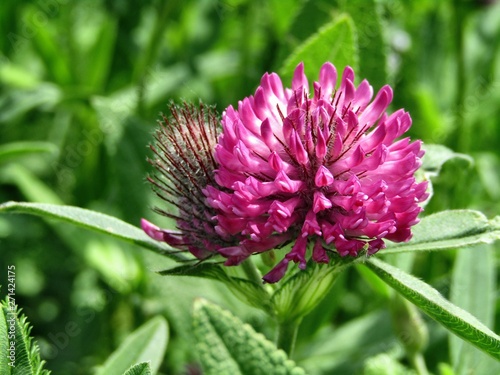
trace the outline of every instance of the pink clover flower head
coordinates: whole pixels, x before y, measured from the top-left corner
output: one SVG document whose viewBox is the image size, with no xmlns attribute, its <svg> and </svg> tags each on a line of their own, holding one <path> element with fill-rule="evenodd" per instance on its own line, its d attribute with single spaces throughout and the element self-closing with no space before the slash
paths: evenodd
<svg viewBox="0 0 500 375">
<path fill-rule="evenodd" d="M 141 219 L 141 225 L 146 234 L 155 240 L 165 242 L 180 250 L 189 251 L 199 259 L 205 259 L 216 253 L 221 248 L 226 248 L 235 243 L 229 238 L 222 238 L 216 231 L 214 217 L 217 211 L 212 207 L 208 205 L 202 189 L 208 184 L 215 184 L 214 175 L 216 164 L 213 153 L 217 140 L 217 129 L 219 121 L 213 109 L 200 104 L 199 108 L 185 103 L 183 106 L 170 105 L 171 117 L 163 116 L 163 120 L 155 134 L 155 143 L 149 146 L 154 154 L 154 158 L 147 161 L 156 169 L 156 174 L 147 178 L 158 196 L 170 205 L 165 208 L 153 208 L 158 213 L 176 221 L 177 230 L 162 229 L 145 219 Z"/>
<path fill-rule="evenodd" d="M 411 125 L 410 115 L 401 108 L 390 115 L 386 111 L 393 98 L 392 88 L 384 85 L 373 99 L 373 89 L 365 79 L 355 87 L 353 70 L 346 66 L 337 88 L 337 70 L 328 61 L 320 69 L 318 81 L 309 86 L 302 63 L 295 69 L 291 88 L 284 88 L 279 76 L 274 73 L 264 75 L 254 95 L 239 101 L 237 110 L 230 105 L 222 115 L 222 133 L 215 148 L 215 157 L 218 167 L 214 177 L 217 184 L 210 184 L 204 191 L 209 205 L 216 210 L 216 231 L 223 237 L 241 237 L 236 245 L 217 250 L 227 258 L 226 265 L 236 265 L 253 254 L 264 252 L 291 242 L 293 246 L 281 262 L 264 277 L 265 282 L 274 283 L 283 277 L 291 260 L 297 264 L 303 270 L 309 258 L 318 263 L 329 263 L 328 251 L 335 251 L 342 256 L 357 256 L 363 250 L 370 255 L 385 247 L 383 239 L 401 242 L 411 239 L 411 226 L 418 222 L 417 216 L 422 209 L 418 204 L 427 198 L 426 182 L 417 182 L 414 175 L 421 164 L 421 141 L 410 142 L 408 137 L 401 138 Z"/>
</svg>

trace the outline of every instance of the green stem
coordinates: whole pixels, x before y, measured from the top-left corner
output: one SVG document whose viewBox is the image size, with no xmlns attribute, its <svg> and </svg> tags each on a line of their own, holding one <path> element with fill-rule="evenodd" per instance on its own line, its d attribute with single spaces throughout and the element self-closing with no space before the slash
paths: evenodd
<svg viewBox="0 0 500 375">
<path fill-rule="evenodd" d="M 412 365 L 417 372 L 418 375 L 429 375 L 429 373 L 426 365 L 425 360 L 421 353 L 415 353 L 410 359 Z"/>
<path fill-rule="evenodd" d="M 248 258 L 241 264 L 245 274 L 249 280 L 254 282 L 259 285 L 263 284 L 262 276 L 253 262 L 250 258 Z"/>
<path fill-rule="evenodd" d="M 283 350 L 287 353 L 288 357 L 291 358 L 293 354 L 294 349 L 298 330 L 301 320 L 300 318 L 299 320 L 295 320 L 291 322 L 284 322 L 279 324 L 278 329 L 277 343 L 277 347 Z"/>
</svg>

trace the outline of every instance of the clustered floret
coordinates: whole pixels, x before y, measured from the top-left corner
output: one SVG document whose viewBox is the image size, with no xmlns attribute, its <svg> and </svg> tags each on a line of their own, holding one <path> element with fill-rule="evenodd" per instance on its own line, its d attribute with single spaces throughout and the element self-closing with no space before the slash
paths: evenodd
<svg viewBox="0 0 500 375">
<path fill-rule="evenodd" d="M 373 89 L 365 79 L 355 87 L 353 69 L 345 67 L 338 89 L 336 68 L 330 63 L 325 63 L 321 68 L 318 82 L 314 82 L 311 96 L 303 64 L 299 64 L 294 73 L 291 88 L 284 88 L 278 75 L 265 73 L 255 93 L 239 102 L 237 110 L 230 105 L 222 115 L 222 131 L 216 145 L 206 144 L 214 158 L 207 168 L 215 171 L 205 185 L 198 180 L 195 189 L 206 197 L 198 206 L 211 216 L 208 222 L 212 233 L 208 241 L 213 245 L 192 252 L 197 256 L 200 251 L 215 251 L 227 258 L 225 265 L 237 265 L 252 255 L 293 243 L 291 250 L 263 279 L 267 282 L 276 282 L 284 276 L 291 260 L 304 269 L 308 260 L 307 249 L 311 248 L 311 260 L 321 263 L 329 263 L 328 251 L 335 251 L 342 256 L 358 256 L 363 249 L 370 255 L 385 247 L 383 239 L 399 242 L 411 239 L 411 227 L 418 222 L 418 215 L 422 209 L 418 204 L 427 198 L 427 182 L 417 182 L 414 175 L 421 164 L 421 141 L 410 142 L 408 137 L 399 139 L 411 126 L 410 114 L 401 109 L 389 115 L 385 112 L 393 99 L 390 86 L 383 86 L 373 100 Z M 181 233 L 186 232 L 182 225 L 186 218 L 177 222 Z M 162 239 L 175 247 L 174 240 Z"/>
</svg>

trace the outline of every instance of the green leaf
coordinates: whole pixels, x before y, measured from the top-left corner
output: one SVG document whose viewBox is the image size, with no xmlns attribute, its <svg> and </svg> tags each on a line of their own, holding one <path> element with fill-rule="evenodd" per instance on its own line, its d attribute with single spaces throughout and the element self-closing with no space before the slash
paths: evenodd
<svg viewBox="0 0 500 375">
<path fill-rule="evenodd" d="M 206 375 L 251 375 L 286 374 L 295 375 L 306 374 L 303 370 L 295 365 L 293 361 L 289 360 L 284 352 L 276 348 L 274 344 L 266 339 L 262 334 L 255 332 L 253 328 L 244 323 L 227 311 L 202 299 L 198 299 L 194 306 L 194 333 L 196 340 L 196 350 Z"/>
<path fill-rule="evenodd" d="M 104 142 L 110 155 L 116 155 L 119 143 L 123 138 L 127 122 L 134 113 L 137 107 L 138 95 L 137 89 L 129 88 L 125 88 L 108 96 L 93 96 L 90 100 L 92 106 L 95 110 L 101 131 L 106 134 Z"/>
<path fill-rule="evenodd" d="M 427 251 L 453 249 L 483 243 L 490 243 L 496 240 L 500 239 L 500 215 L 489 221 L 481 212 L 471 210 L 447 210 L 423 218 L 420 223 L 413 228 L 413 237 L 411 241 L 407 243 L 387 243 L 387 249 L 383 250 L 383 254 L 387 254 L 414 251 Z"/>
<path fill-rule="evenodd" d="M 484 244 L 473 248 L 466 248 L 458 251 L 453 271 L 450 301 L 471 313 L 489 327 L 493 326 L 495 306 L 495 259 L 492 247 Z M 500 373 L 500 364 L 469 344 L 451 335 L 449 344 L 452 363 L 457 374 L 463 375 L 473 373 L 479 375 L 486 375 L 494 373 Z"/>
<path fill-rule="evenodd" d="M 171 258 L 179 261 L 183 261 L 188 259 L 182 254 L 177 253 L 171 248 L 165 244 L 155 241 L 150 238 L 140 229 L 117 218 L 93 211 L 77 207 L 70 206 L 36 203 L 11 202 L 0 204 L 0 212 L 10 212 L 25 213 L 64 221 L 88 229 L 103 233 L 122 240 L 133 243 Z"/>
<path fill-rule="evenodd" d="M 436 92 L 436 91 L 432 85 L 421 82 L 416 82 L 412 89 L 410 100 L 413 102 L 420 119 L 418 128 L 414 129 L 413 136 L 417 138 L 423 138 L 430 142 L 439 142 L 443 140 L 447 134 L 449 134 L 451 125 L 449 121 L 446 121 L 445 116 L 439 105 L 439 100 L 440 94 Z M 425 150 L 426 143 L 422 146 Z M 441 145 L 434 145 L 438 147 Z"/>
<path fill-rule="evenodd" d="M 140 254 L 131 250 L 129 246 L 122 244 L 111 238 L 103 238 L 76 230 L 76 228 L 68 228 L 65 226 L 60 230 L 56 230 L 61 238 L 72 248 L 74 252 L 84 259 L 87 264 L 99 272 L 105 282 L 118 292 L 125 294 L 129 293 L 137 288 L 143 279 L 144 267 L 138 258 Z"/>
<path fill-rule="evenodd" d="M 17 187 L 27 200 L 34 202 L 41 202 L 53 204 L 63 204 L 63 202 L 51 187 L 50 187 L 27 168 L 20 164 L 16 163 L 11 163 L 2 168 L 2 178 L 17 186 Z"/>
<path fill-rule="evenodd" d="M 297 360 L 310 374 L 357 374 L 361 373 L 364 360 L 381 353 L 391 353 L 401 346 L 394 334 L 389 313 L 380 309 L 351 320 L 340 326 L 329 325 L 322 330 L 297 352 Z"/>
<path fill-rule="evenodd" d="M 389 300 L 391 296 L 392 291 L 387 285 L 387 284 L 380 280 L 381 279 L 375 275 L 369 268 L 367 268 L 360 264 L 357 264 L 355 267 L 356 270 L 372 289 L 374 291 L 385 299 Z"/>
<path fill-rule="evenodd" d="M 3 64 L 0 63 L 0 82 L 6 86 L 10 88 L 25 89 L 34 89 L 42 81 L 38 78 L 37 74 L 33 72 L 27 67 L 11 63 L 7 63 Z"/>
<path fill-rule="evenodd" d="M 371 258 L 365 264 L 371 269 L 383 280 L 403 296 L 443 326 L 458 336 L 474 345 L 495 358 L 500 360 L 500 337 L 469 313 L 454 305 L 443 297 L 439 292 L 424 282 L 382 261 L 375 258 Z"/>
<path fill-rule="evenodd" d="M 425 154 L 422 159 L 422 165 L 416 173 L 417 180 L 428 180 L 428 186 L 427 191 L 430 195 L 423 204 L 423 206 L 430 202 L 433 195 L 433 184 L 432 178 L 436 177 L 439 175 L 444 164 L 451 160 L 460 161 L 468 166 L 472 165 L 474 161 L 471 157 L 465 154 L 457 153 L 442 145 L 430 144 L 425 144 L 421 147 L 425 150 Z"/>
<path fill-rule="evenodd" d="M 375 0 L 349 0 L 344 2 L 343 10 L 347 12 L 352 18 L 356 27 L 358 37 L 359 57 L 359 69 L 360 74 L 358 76 L 369 81 L 372 86 L 377 90 L 387 83 L 387 68 L 386 64 L 387 58 L 387 47 L 384 40 L 379 12 Z"/>
<path fill-rule="evenodd" d="M 281 38 L 284 36 L 299 8 L 301 6 L 300 2 L 285 2 L 281 0 L 272 0 L 268 3 L 269 8 L 273 15 L 273 21 L 271 27 L 273 27 L 277 36 Z M 307 6 L 311 6 L 308 3 Z"/>
<path fill-rule="evenodd" d="M 113 56 L 115 50 L 114 46 L 117 34 L 117 22 L 115 18 L 107 17 L 102 22 L 100 31 L 88 55 L 87 71 L 84 79 L 84 83 L 99 91 L 103 89 L 109 72 Z"/>
<path fill-rule="evenodd" d="M 358 63 L 358 56 L 354 22 L 349 16 L 344 14 L 338 17 L 323 27 L 315 34 L 309 38 L 295 50 L 285 62 L 281 70 L 281 75 L 284 82 L 288 82 L 292 80 L 294 70 L 300 62 L 304 62 L 306 76 L 311 77 L 317 77 L 321 66 L 328 61 L 332 62 L 340 73 L 349 64 L 356 71 Z"/>
<path fill-rule="evenodd" d="M 5 144 L 0 147 L 0 163 L 6 162 L 11 160 L 28 155 L 37 154 L 42 154 L 57 155 L 58 151 L 57 147 L 53 144 L 48 142 L 34 141 L 22 141 L 18 142 L 13 142 Z"/>
<path fill-rule="evenodd" d="M 292 322 L 300 319 L 312 310 L 323 298 L 328 292 L 339 275 L 346 267 L 352 263 L 352 259 L 345 259 L 338 257 L 333 260 L 327 265 L 314 262 L 309 262 L 306 269 L 298 271 L 290 277 L 279 284 L 279 289 L 276 290 L 272 297 L 272 302 L 276 316 L 280 322 Z"/>
<path fill-rule="evenodd" d="M 0 373 L 3 375 L 50 375 L 49 371 L 43 369 L 44 362 L 40 359 L 38 346 L 30 336 L 31 327 L 28 324 L 26 316 L 22 315 L 18 309 L 14 299 L 8 297 L 1 303 L 0 324 L 0 347 L 2 354 L 0 357 Z"/>
<path fill-rule="evenodd" d="M 91 233 L 80 231 L 75 227 L 62 226 L 58 223 L 53 226 L 54 230 L 67 245 L 77 254 L 86 261 L 88 265 L 100 272 L 106 282 L 112 287 L 122 293 L 128 293 L 139 280 L 142 270 L 137 260 L 138 253 L 130 251 L 130 248 L 118 243 L 114 238 L 101 236 Z M 16 185 L 28 200 L 36 202 L 42 202 L 61 205 L 62 201 L 53 190 L 25 168 L 18 164 L 10 164 L 2 170 L 3 176 Z"/>
<path fill-rule="evenodd" d="M 476 169 L 481 180 L 483 188 L 484 188 L 493 201 L 500 202 L 500 157 L 495 154 L 491 152 L 484 152 L 477 155 L 475 155 L 475 159 L 477 167 Z"/>
<path fill-rule="evenodd" d="M 450 365 L 446 363 L 439 363 L 438 366 L 439 371 L 439 375 L 456 375 L 456 373 L 455 373 Z"/>
<path fill-rule="evenodd" d="M 162 316 L 157 316 L 140 327 L 129 336 L 125 340 L 120 346 L 106 361 L 103 366 L 98 369 L 96 375 L 121 375 L 134 364 L 149 361 L 151 364 L 151 372 L 155 373 L 161 365 L 167 344 L 168 340 L 168 324 Z"/>
<path fill-rule="evenodd" d="M 219 265 L 207 262 L 194 265 L 185 265 L 158 272 L 162 275 L 167 276 L 189 276 L 213 279 L 225 283 L 238 298 L 249 305 L 262 309 L 268 313 L 272 313 L 270 299 L 270 295 L 263 286 L 252 281 L 227 275 L 223 267 Z"/>
<path fill-rule="evenodd" d="M 221 266 L 213 263 L 206 262 L 202 262 L 194 265 L 184 265 L 169 269 L 157 272 L 161 275 L 166 276 L 183 276 L 202 277 L 222 281 L 228 278 L 227 274 L 226 274 Z"/>
<path fill-rule="evenodd" d="M 127 370 L 123 375 L 150 375 L 152 374 L 150 365 L 148 362 L 145 362 L 134 365 Z"/>
<path fill-rule="evenodd" d="M 67 53 L 67 49 L 61 47 L 60 39 L 56 37 L 58 32 L 50 23 L 43 27 L 37 27 L 36 32 L 31 39 L 34 47 L 37 53 L 37 57 L 42 61 L 47 72 L 51 79 L 59 85 L 63 86 L 71 83 L 72 81 L 71 63 L 69 54 Z M 33 5 L 27 10 L 26 23 L 28 19 L 35 19 L 39 10 Z"/>
<path fill-rule="evenodd" d="M 31 110 L 38 107 L 42 107 L 46 110 L 53 108 L 61 99 L 63 94 L 61 88 L 51 83 L 43 83 L 38 85 L 34 89 L 26 90 L 9 90 L 4 96 L 0 97 L 0 123 L 13 121 L 17 117 L 22 116 Z"/>
<path fill-rule="evenodd" d="M 424 171 L 427 176 L 432 177 L 439 175 L 442 167 L 447 161 L 454 159 L 458 159 L 466 161 L 466 162 L 471 165 L 475 162 L 470 156 L 462 153 L 457 153 L 446 147 L 442 145 L 434 144 L 424 144 L 423 149 L 425 150 L 425 154 L 422 160 L 422 165 L 420 169 Z"/>
</svg>

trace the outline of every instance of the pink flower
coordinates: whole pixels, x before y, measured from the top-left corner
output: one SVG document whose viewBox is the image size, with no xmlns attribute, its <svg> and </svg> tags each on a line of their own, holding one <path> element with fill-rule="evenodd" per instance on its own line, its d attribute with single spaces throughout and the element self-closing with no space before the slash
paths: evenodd
<svg viewBox="0 0 500 375">
<path fill-rule="evenodd" d="M 357 256 L 363 249 L 370 255 L 385 247 L 383 239 L 399 242 L 410 240 L 412 226 L 418 222 L 417 216 L 422 209 L 418 204 L 427 198 L 426 182 L 417 183 L 413 174 L 421 164 L 421 141 L 410 142 L 409 138 L 398 139 L 411 127 L 411 116 L 401 109 L 389 115 L 385 112 L 393 97 L 390 86 L 383 86 L 373 100 L 373 89 L 366 80 L 355 86 L 353 70 L 347 66 L 337 89 L 337 71 L 331 63 L 325 63 L 321 68 L 318 82 L 313 82 L 312 96 L 302 63 L 296 67 L 291 88 L 284 88 L 278 75 L 274 73 L 264 75 L 254 95 L 240 100 L 237 110 L 230 106 L 223 112 L 222 123 L 223 131 L 216 146 L 214 155 L 217 165 L 214 184 L 208 181 L 204 191 L 208 204 L 217 213 L 215 230 L 222 240 L 238 239 L 235 244 L 215 250 L 227 258 L 226 265 L 236 265 L 255 253 L 261 253 L 289 243 L 294 244 L 282 261 L 263 278 L 267 282 L 276 282 L 284 276 L 290 261 L 297 263 L 304 270 L 308 257 L 307 247 L 311 247 L 311 260 L 325 264 L 329 260 L 327 252 L 335 250 L 342 256 Z"/>
<path fill-rule="evenodd" d="M 217 166 L 212 154 L 217 141 L 217 132 L 218 120 L 214 110 L 200 105 L 199 109 L 192 105 L 184 104 L 181 108 L 172 104 L 170 107 L 171 117 L 163 117 L 163 122 L 155 133 L 156 143 L 150 146 L 155 155 L 154 159 L 148 161 L 156 170 L 157 174 L 147 180 L 152 183 L 156 194 L 171 206 L 163 209 L 155 208 L 156 212 L 175 220 L 177 226 L 177 230 L 162 229 L 142 218 L 141 225 L 144 231 L 153 239 L 165 242 L 181 251 L 188 251 L 200 259 L 205 259 L 214 254 L 221 248 L 226 248 L 238 242 L 231 237 L 222 238 L 215 230 L 216 223 L 213 219 L 217 211 L 212 207 L 207 205 L 207 201 L 202 191 L 208 184 L 215 184 L 214 171 Z"/>
</svg>

